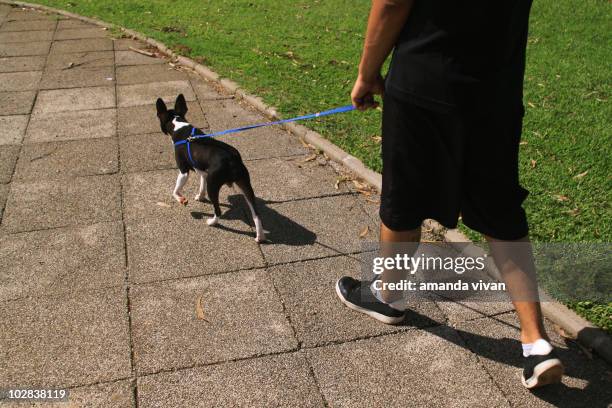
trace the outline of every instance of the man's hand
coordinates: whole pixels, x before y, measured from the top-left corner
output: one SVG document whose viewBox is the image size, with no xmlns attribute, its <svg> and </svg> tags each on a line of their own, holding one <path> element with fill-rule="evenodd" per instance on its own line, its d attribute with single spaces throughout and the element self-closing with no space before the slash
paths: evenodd
<svg viewBox="0 0 612 408">
<path fill-rule="evenodd" d="M 383 95 L 384 89 L 384 82 L 380 73 L 383 63 L 390 53 L 407 19 L 413 4 L 414 0 L 373 0 L 371 8 L 363 51 L 359 68 L 359 74 L 351 93 L 352 102 L 354 106 L 360 110 L 377 107 L 378 103 L 374 99 L 374 95 Z"/>
<path fill-rule="evenodd" d="M 378 75 L 372 79 L 366 79 L 361 76 L 358 77 L 353 87 L 351 94 L 352 103 L 357 109 L 363 111 L 372 108 L 376 108 L 379 104 L 374 99 L 374 95 L 383 95 L 384 91 L 384 81 L 381 75 Z"/>
</svg>

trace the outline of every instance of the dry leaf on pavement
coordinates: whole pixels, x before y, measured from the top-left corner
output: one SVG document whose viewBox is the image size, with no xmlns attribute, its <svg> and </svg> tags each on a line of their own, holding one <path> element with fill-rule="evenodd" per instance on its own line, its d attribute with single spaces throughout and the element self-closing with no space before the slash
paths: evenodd
<svg viewBox="0 0 612 408">
<path fill-rule="evenodd" d="M 203 311 L 202 301 L 202 297 L 200 297 L 197 299 L 196 306 L 196 315 L 199 320 L 205 320 L 204 309 Z"/>
</svg>

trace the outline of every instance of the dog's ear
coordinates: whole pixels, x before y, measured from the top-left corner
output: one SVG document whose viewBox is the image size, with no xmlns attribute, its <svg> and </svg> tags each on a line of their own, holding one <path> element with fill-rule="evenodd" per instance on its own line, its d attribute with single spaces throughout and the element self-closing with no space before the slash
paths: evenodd
<svg viewBox="0 0 612 408">
<path fill-rule="evenodd" d="M 165 113 L 167 112 L 167 108 L 165 103 L 164 102 L 161 98 L 158 98 L 156 104 L 157 109 L 157 113 L 158 117 L 160 117 Z"/>
<path fill-rule="evenodd" d="M 185 98 L 183 94 L 179 94 L 176 100 L 174 109 L 176 113 L 184 117 L 188 110 Z"/>
</svg>

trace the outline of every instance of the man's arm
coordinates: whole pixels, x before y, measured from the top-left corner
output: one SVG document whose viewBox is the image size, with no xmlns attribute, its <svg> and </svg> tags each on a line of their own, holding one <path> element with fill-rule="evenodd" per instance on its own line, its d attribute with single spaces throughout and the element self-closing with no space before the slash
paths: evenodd
<svg viewBox="0 0 612 408">
<path fill-rule="evenodd" d="M 373 96 L 377 94 L 382 95 L 384 89 L 384 85 L 380 71 L 384 62 L 393 48 L 411 10 L 414 0 L 373 0 L 368 22 L 367 31 L 361 61 L 359 67 L 359 73 L 351 94 L 353 105 L 361 110 L 376 107 Z"/>
</svg>

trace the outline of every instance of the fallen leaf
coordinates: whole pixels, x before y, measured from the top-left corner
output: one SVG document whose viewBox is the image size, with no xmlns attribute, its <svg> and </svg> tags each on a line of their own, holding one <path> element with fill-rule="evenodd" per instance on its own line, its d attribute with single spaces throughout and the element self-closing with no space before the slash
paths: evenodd
<svg viewBox="0 0 612 408">
<path fill-rule="evenodd" d="M 382 140 L 382 137 L 380 136 L 373 135 L 375 136 L 371 136 L 371 138 L 375 143 L 380 144 Z"/>
<path fill-rule="evenodd" d="M 522 145 L 526 145 L 529 143 L 526 141 L 522 141 L 518 144 Z"/>
<path fill-rule="evenodd" d="M 575 179 L 580 179 L 587 175 L 589 171 L 590 170 L 587 170 L 573 177 Z"/>
<path fill-rule="evenodd" d="M 154 57 L 154 54 L 150 52 L 138 48 L 132 47 L 130 45 L 129 49 L 140 54 L 151 57 Z"/>
<path fill-rule="evenodd" d="M 169 204 L 162 202 L 158 202 L 156 203 L 158 206 L 165 207 L 169 207 L 167 208 L 172 207 Z"/>
<path fill-rule="evenodd" d="M 202 301 L 202 297 L 200 297 L 197 299 L 196 306 L 196 317 L 200 320 L 205 320 L 204 309 L 203 311 Z"/>
<path fill-rule="evenodd" d="M 557 201 L 562 202 L 569 201 L 569 197 L 568 197 L 565 195 L 555 195 L 553 196 Z"/>
<path fill-rule="evenodd" d="M 537 163 L 537 161 L 532 159 L 530 161 L 530 166 L 531 168 L 535 168 Z"/>
<path fill-rule="evenodd" d="M 366 190 L 368 189 L 368 185 L 357 180 L 353 180 L 353 183 L 356 188 L 362 190 Z"/>
<path fill-rule="evenodd" d="M 368 190 L 360 189 L 358 189 L 357 192 L 368 197 L 372 195 L 372 192 Z"/>
<path fill-rule="evenodd" d="M 306 148 L 313 149 L 315 149 L 316 148 L 312 145 L 306 142 L 305 141 L 303 138 L 300 138 L 300 141 L 302 145 Z"/>
<path fill-rule="evenodd" d="M 317 155 L 315 154 L 313 154 L 309 156 L 308 157 L 301 161 L 301 163 L 304 163 L 312 161 L 316 159 L 317 157 Z"/>
<path fill-rule="evenodd" d="M 571 210 L 566 211 L 566 213 L 574 217 L 575 217 L 580 213 L 580 209 L 577 207 Z"/>
<path fill-rule="evenodd" d="M 533 108 L 537 107 L 531 102 L 528 102 L 528 105 Z"/>
<path fill-rule="evenodd" d="M 363 238 L 368 235 L 369 231 L 369 227 L 367 226 L 365 226 L 362 231 L 361 231 L 359 235 L 361 239 L 362 238 Z"/>
<path fill-rule="evenodd" d="M 561 326 L 554 324 L 556 325 L 553 325 L 554 330 L 558 333 L 561 337 L 569 339 L 573 339 L 573 337 L 568 334 Z"/>
<path fill-rule="evenodd" d="M 367 199 L 366 197 L 366 201 L 376 204 L 379 204 L 380 202 L 379 200 L 368 197 Z"/>
</svg>

